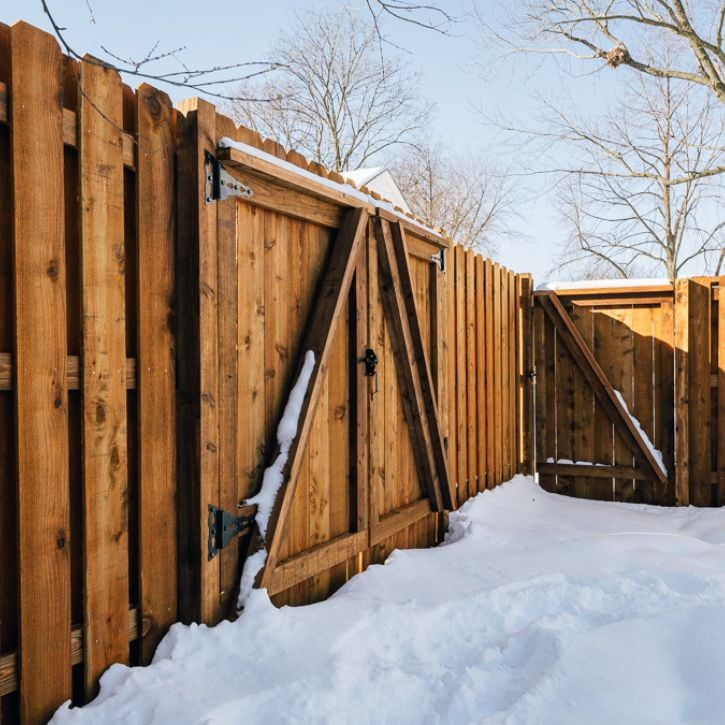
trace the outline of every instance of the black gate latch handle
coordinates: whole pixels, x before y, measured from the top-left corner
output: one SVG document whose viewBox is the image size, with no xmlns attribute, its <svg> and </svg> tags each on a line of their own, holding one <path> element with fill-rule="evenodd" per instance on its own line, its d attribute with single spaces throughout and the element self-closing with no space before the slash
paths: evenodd
<svg viewBox="0 0 725 725">
<path fill-rule="evenodd" d="M 365 350 L 365 354 L 362 361 L 365 365 L 365 370 L 364 375 L 367 377 L 371 377 L 375 376 L 378 359 L 375 353 L 372 349 L 369 348 Z"/>
</svg>

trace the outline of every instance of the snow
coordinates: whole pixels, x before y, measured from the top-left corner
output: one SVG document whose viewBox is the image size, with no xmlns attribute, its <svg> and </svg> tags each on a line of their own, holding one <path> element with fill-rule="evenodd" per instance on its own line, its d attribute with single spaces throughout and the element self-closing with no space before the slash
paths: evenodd
<svg viewBox="0 0 725 725">
<path fill-rule="evenodd" d="M 245 504 L 257 504 L 255 519 L 262 540 L 266 535 L 270 516 L 280 488 L 284 480 L 283 471 L 287 461 L 290 449 L 296 437 L 302 407 L 315 363 L 314 351 L 309 350 L 305 354 L 303 365 L 297 380 L 291 391 L 277 430 L 278 453 L 274 461 L 264 472 L 260 490 L 255 496 L 246 500 Z M 266 562 L 266 551 L 262 549 L 246 559 L 243 569 L 237 606 L 243 609 L 253 587 L 257 575 Z"/>
<path fill-rule="evenodd" d="M 222 137 L 219 142 L 220 148 L 234 148 L 297 175 L 306 180 L 339 192 L 351 198 L 369 205 L 384 209 L 405 222 L 427 233 L 440 237 L 440 232 L 417 220 L 400 213 L 390 201 L 382 200 L 377 200 L 373 197 L 348 184 L 337 182 L 304 169 L 255 147 L 232 139 L 228 137 Z"/>
<path fill-rule="evenodd" d="M 725 706 L 725 509 L 670 508 L 581 500 L 545 493 L 528 478 L 521 477 L 476 497 L 451 516 L 447 543 L 433 550 L 395 551 L 385 565 L 378 565 L 355 577 L 328 601 L 305 607 L 275 609 L 264 591 L 254 590 L 241 618 L 215 627 L 175 625 L 160 645 L 152 665 L 143 669 L 114 665 L 102 678 L 100 696 L 84 709 L 60 708 L 52 722 L 56 725 L 83 723 L 346 723 L 638 723 L 721 723 Z"/>
<path fill-rule="evenodd" d="M 665 477 L 668 475 L 667 469 L 665 465 L 661 451 L 655 448 L 652 442 L 642 427 L 638 419 L 630 412 L 626 402 L 620 391 L 614 390 L 615 394 L 635 427 L 639 432 L 646 446 L 658 464 Z"/>
<path fill-rule="evenodd" d="M 671 281 L 667 278 L 638 278 L 620 279 L 599 279 L 568 281 L 546 281 L 537 285 L 536 290 L 558 290 L 565 289 L 570 290 L 583 289 L 614 288 L 642 287 L 659 286 L 671 286 Z"/>
</svg>

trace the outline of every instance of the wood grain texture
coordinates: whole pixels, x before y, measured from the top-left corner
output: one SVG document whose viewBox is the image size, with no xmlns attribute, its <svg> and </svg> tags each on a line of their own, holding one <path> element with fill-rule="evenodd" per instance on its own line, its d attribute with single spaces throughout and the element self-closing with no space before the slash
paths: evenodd
<svg viewBox="0 0 725 725">
<path fill-rule="evenodd" d="M 138 136 L 138 157 L 136 173 L 136 197 L 138 265 L 137 294 L 137 344 L 139 368 L 138 393 L 139 582 L 140 616 L 150 622 L 149 634 L 141 641 L 141 662 L 148 665 L 161 638 L 177 618 L 177 590 L 175 573 L 177 568 L 176 513 L 177 480 L 175 451 L 176 429 L 174 337 L 172 327 L 174 278 L 175 204 L 175 113 L 167 95 L 147 85 L 141 85 L 136 92 L 136 125 Z"/>
<path fill-rule="evenodd" d="M 124 197 L 121 129 L 123 124 L 121 80 L 116 72 L 85 60 L 81 65 L 78 94 L 79 120 L 81 267 L 82 392 L 84 533 L 84 665 L 86 698 L 91 699 L 97 692 L 98 678 L 114 662 L 128 662 L 127 612 L 129 605 L 128 522 L 128 466 L 126 394 Z"/>
<path fill-rule="evenodd" d="M 71 696 L 70 530 L 69 525 L 68 418 L 65 370 L 67 355 L 66 327 L 56 322 L 65 317 L 65 266 L 61 56 L 56 41 L 49 35 L 21 22 L 12 25 L 10 57 L 12 97 L 11 170 L 13 182 L 13 297 L 15 314 L 14 337 L 17 467 L 17 505 L 19 584 L 18 591 L 21 688 L 20 717 L 27 723 L 46 721 L 58 705 Z"/>
</svg>

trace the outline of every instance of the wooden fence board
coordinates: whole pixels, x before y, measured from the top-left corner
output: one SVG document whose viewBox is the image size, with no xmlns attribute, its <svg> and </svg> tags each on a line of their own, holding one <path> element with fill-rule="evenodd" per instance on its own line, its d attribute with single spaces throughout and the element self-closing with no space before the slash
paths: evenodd
<svg viewBox="0 0 725 725">
<path fill-rule="evenodd" d="M 468 439 L 466 422 L 467 404 L 467 349 L 465 316 L 466 310 L 466 294 L 465 249 L 457 246 L 454 250 L 454 272 L 456 280 L 455 286 L 456 352 L 455 356 L 456 362 L 456 406 L 457 428 L 456 434 L 457 450 L 457 495 L 459 504 L 466 500 L 468 496 Z"/>
<path fill-rule="evenodd" d="M 467 498 L 477 493 L 479 484 L 478 445 L 477 393 L 478 371 L 476 339 L 475 294 L 475 256 L 472 250 L 467 250 L 465 254 L 465 278 L 466 300 L 465 308 L 466 320 L 466 361 L 467 369 L 464 373 L 467 381 L 466 421 L 468 462 L 467 468 L 468 474 Z"/>
<path fill-rule="evenodd" d="M 725 292 L 725 276 L 720 276 L 718 280 L 717 319 L 717 348 L 718 352 L 716 364 L 718 372 L 717 381 L 717 453 L 716 457 L 717 485 L 717 502 L 720 506 L 725 505 Z"/>
<path fill-rule="evenodd" d="M 475 262 L 475 329 L 477 366 L 475 372 L 477 384 L 477 400 L 476 411 L 478 426 L 478 434 L 476 445 L 478 456 L 478 470 L 479 474 L 478 491 L 483 491 L 488 487 L 487 438 L 488 428 L 493 422 L 488 421 L 486 415 L 486 403 L 487 397 L 490 393 L 486 386 L 487 375 L 486 364 L 485 290 L 485 281 L 484 262 L 482 257 L 477 256 Z"/>
<path fill-rule="evenodd" d="M 55 321 L 65 317 L 65 293 L 64 214 L 61 59 L 58 45 L 52 37 L 20 21 L 11 27 L 11 57 L 12 109 L 11 160 L 13 191 L 13 278 L 15 319 L 14 332 L 17 468 L 17 499 L 19 583 L 18 590 L 21 682 L 20 715 L 26 723 L 46 720 L 59 703 L 71 696 L 69 479 L 68 472 L 68 416 L 65 368 L 67 353 L 66 328 Z"/>
<path fill-rule="evenodd" d="M 710 383 L 711 331 L 710 317 L 711 313 L 711 294 L 709 284 L 690 279 L 688 287 L 688 363 L 689 453 L 689 477 L 690 503 L 697 506 L 709 506 L 711 502 L 711 387 Z"/>
<path fill-rule="evenodd" d="M 129 605 L 128 522 L 127 502 L 128 478 L 126 394 L 124 197 L 121 129 L 123 121 L 121 80 L 117 73 L 86 58 L 81 66 L 78 93 L 79 120 L 82 341 L 82 388 L 84 536 L 84 663 L 86 696 L 90 699 L 97 693 L 97 679 L 113 662 L 128 662 L 127 614 Z"/>
<path fill-rule="evenodd" d="M 141 662 L 149 663 L 160 639 L 177 618 L 177 588 L 175 575 L 177 560 L 176 527 L 176 475 L 175 444 L 176 428 L 174 340 L 171 325 L 174 283 L 175 200 L 174 183 L 175 151 L 175 124 L 172 106 L 169 97 L 146 84 L 138 88 L 136 99 L 136 120 L 138 136 L 136 187 L 138 258 L 137 313 L 138 317 L 137 342 L 139 369 L 138 391 L 139 583 L 139 616 L 150 621 L 149 633 L 141 640 Z M 153 206 L 143 202 L 153 197 Z"/>
</svg>

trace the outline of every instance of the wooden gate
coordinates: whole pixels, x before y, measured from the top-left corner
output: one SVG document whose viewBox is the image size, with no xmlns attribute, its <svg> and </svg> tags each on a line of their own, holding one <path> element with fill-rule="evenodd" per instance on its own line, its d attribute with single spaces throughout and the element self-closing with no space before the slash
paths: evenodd
<svg viewBox="0 0 725 725">
<path fill-rule="evenodd" d="M 580 497 L 670 504 L 722 505 L 725 501 L 725 347 L 722 340 L 725 307 L 720 294 L 722 278 L 679 279 L 675 286 L 661 284 L 608 288 L 576 288 L 536 293 L 534 336 L 536 368 L 536 460 L 541 483 L 545 488 Z"/>
<path fill-rule="evenodd" d="M 316 357 L 298 428 L 284 471 L 284 481 L 266 531 L 267 564 L 258 581 L 281 603 L 301 603 L 323 598 L 371 561 L 381 561 L 395 547 L 430 545 L 438 535 L 438 512 L 454 507 L 447 474 L 439 381 L 447 374 L 446 357 L 439 350 L 447 295 L 442 265 L 448 242 L 371 204 L 368 197 L 271 159 L 246 145 L 216 148 L 219 137 L 245 134 L 207 104 L 198 101 L 179 122 L 180 194 L 188 198 L 180 205 L 190 217 L 179 221 L 179 231 L 190 230 L 180 250 L 180 290 L 186 299 L 195 274 L 199 280 L 198 310 L 187 305 L 180 332 L 179 374 L 182 399 L 181 440 L 195 440 L 194 446 L 179 445 L 179 472 L 188 476 L 186 511 L 198 527 L 182 555 L 182 611 L 188 619 L 217 620 L 230 612 L 246 541 L 236 540 L 212 559 L 207 559 L 208 505 L 234 512 L 239 503 L 259 490 L 262 471 L 275 455 L 275 431 L 291 386 L 308 350 Z M 219 157 L 216 173 L 227 173 L 252 195 L 209 203 L 201 192 L 208 175 L 209 153 Z M 366 352 L 376 363 L 365 365 Z"/>
</svg>

